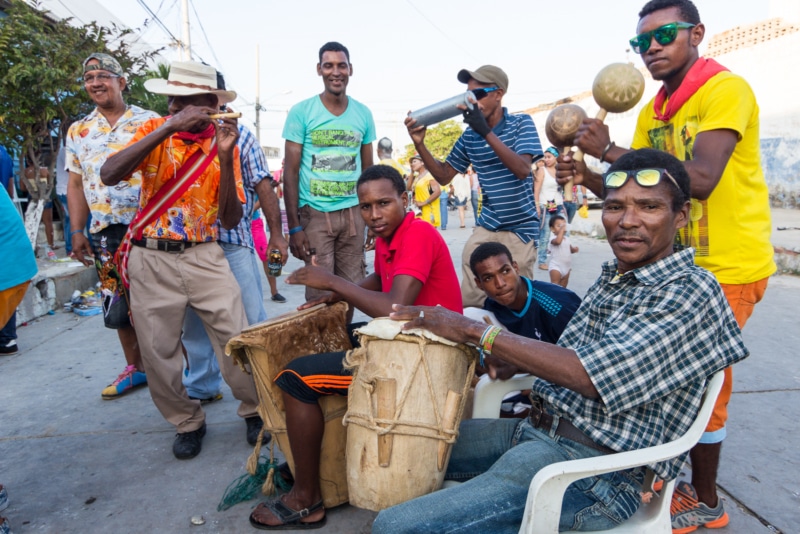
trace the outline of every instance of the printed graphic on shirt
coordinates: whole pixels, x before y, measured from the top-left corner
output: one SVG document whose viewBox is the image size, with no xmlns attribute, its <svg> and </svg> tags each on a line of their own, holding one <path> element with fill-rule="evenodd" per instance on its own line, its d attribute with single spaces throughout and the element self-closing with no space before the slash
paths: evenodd
<svg viewBox="0 0 800 534">
<path fill-rule="evenodd" d="M 313 146 L 321 148 L 320 153 L 312 154 L 311 163 L 311 170 L 321 178 L 310 178 L 310 192 L 313 196 L 330 197 L 344 197 L 356 195 L 356 180 L 335 181 L 336 173 L 350 174 L 356 172 L 358 168 L 358 157 L 363 138 L 362 134 L 356 131 L 340 129 L 323 129 L 311 132 L 311 138 Z"/>
<path fill-rule="evenodd" d="M 674 125 L 670 124 L 649 130 L 648 134 L 653 148 L 667 152 L 684 161 L 690 161 L 693 156 L 693 146 L 698 126 L 698 120 L 697 116 L 691 116 L 680 129 L 681 145 L 675 144 Z M 710 248 L 708 226 L 708 202 L 691 198 L 690 219 L 688 226 L 677 233 L 675 243 L 677 249 L 692 247 L 696 249 L 696 256 L 708 256 Z"/>
</svg>

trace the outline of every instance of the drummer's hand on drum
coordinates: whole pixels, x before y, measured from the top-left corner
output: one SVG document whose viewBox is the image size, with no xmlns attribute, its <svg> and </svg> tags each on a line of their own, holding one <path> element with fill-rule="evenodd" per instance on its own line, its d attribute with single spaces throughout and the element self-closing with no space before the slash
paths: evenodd
<svg viewBox="0 0 800 534">
<path fill-rule="evenodd" d="M 312 264 L 301 268 L 290 274 L 286 281 L 289 284 L 299 284 L 321 290 L 332 290 L 332 285 L 337 276 L 325 269 Z"/>
<path fill-rule="evenodd" d="M 577 132 L 573 143 L 586 154 L 591 155 L 596 158 L 599 158 L 610 141 L 610 136 L 608 126 L 598 119 L 588 118 L 583 120 Z"/>
<path fill-rule="evenodd" d="M 556 168 L 556 180 L 560 186 L 564 186 L 568 183 L 570 179 L 574 180 L 573 185 L 580 185 L 583 181 L 583 175 L 586 170 L 586 166 L 584 162 L 574 160 L 572 151 L 568 153 L 560 155 L 557 159 Z"/>
<path fill-rule="evenodd" d="M 330 292 L 318 297 L 310 300 L 306 302 L 297 308 L 298 310 L 302 310 L 310 308 L 320 304 L 325 304 L 329 305 L 333 304 L 342 300 L 341 296 L 334 292 Z"/>
<path fill-rule="evenodd" d="M 449 310 L 441 306 L 432 307 L 426 306 L 405 306 L 398 304 L 392 306 L 393 312 L 389 315 L 392 320 L 410 321 L 403 326 L 404 330 L 419 328 L 427 330 L 446 339 L 459 343 L 465 343 L 469 341 L 469 329 L 477 324 L 479 328 L 481 323 Z"/>
</svg>

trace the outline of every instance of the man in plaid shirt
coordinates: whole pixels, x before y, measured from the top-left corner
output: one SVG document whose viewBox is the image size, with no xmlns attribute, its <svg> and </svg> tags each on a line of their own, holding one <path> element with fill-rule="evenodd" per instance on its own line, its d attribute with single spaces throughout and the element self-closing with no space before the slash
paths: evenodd
<svg viewBox="0 0 800 534">
<path fill-rule="evenodd" d="M 411 320 L 404 328 L 422 327 L 453 341 L 482 346 L 490 377 L 507 378 L 520 371 L 533 374 L 532 394 L 542 410 L 532 410 L 531 419 L 468 420 L 462 423 L 446 477 L 467 482 L 381 511 L 373 526 L 373 532 L 441 532 L 457 528 L 485 532 L 517 532 L 522 519 L 529 483 L 543 466 L 563 461 L 643 448 L 673 440 L 687 431 L 699 409 L 707 378 L 748 355 L 737 323 L 713 274 L 694 265 L 694 249 L 673 251 L 673 235 L 689 221 L 689 176 L 681 163 L 670 154 L 646 148 L 619 157 L 604 177 L 603 224 L 616 259 L 603 265 L 602 272 L 555 346 L 502 331 L 498 336 L 485 335 L 490 327 L 439 308 L 397 307 L 391 318 Z M 607 530 L 629 518 L 640 505 L 644 467 L 580 480 L 565 491 L 559 530 Z M 650 467 L 665 480 L 676 477 L 686 455 Z"/>
</svg>

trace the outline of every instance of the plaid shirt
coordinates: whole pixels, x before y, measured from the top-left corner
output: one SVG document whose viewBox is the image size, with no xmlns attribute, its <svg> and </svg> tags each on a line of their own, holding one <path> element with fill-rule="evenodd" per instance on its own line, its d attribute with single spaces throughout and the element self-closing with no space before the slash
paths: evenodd
<svg viewBox="0 0 800 534">
<path fill-rule="evenodd" d="M 573 391 L 536 378 L 532 390 L 544 399 L 549 411 L 568 419 L 597 443 L 618 451 L 639 449 L 671 441 L 684 434 L 696 418 L 708 376 L 749 356 L 739 328 L 721 289 L 711 273 L 693 264 L 694 249 L 687 249 L 617 277 L 617 260 L 603 264 L 603 270 L 559 340 L 558 345 L 574 349 L 600 395 L 600 399 L 589 399 Z M 667 481 L 676 477 L 685 459 L 685 454 L 675 459 L 648 466 Z"/>
<path fill-rule="evenodd" d="M 257 197 L 254 187 L 264 179 L 272 180 L 266 158 L 255 136 L 243 125 L 239 124 L 239 130 L 240 136 L 237 143 L 239 149 L 242 179 L 246 198 L 246 202 L 243 206 L 244 213 L 240 222 L 234 229 L 227 230 L 219 226 L 219 241 L 246 247 L 254 249 L 251 226 L 251 213 Z"/>
</svg>

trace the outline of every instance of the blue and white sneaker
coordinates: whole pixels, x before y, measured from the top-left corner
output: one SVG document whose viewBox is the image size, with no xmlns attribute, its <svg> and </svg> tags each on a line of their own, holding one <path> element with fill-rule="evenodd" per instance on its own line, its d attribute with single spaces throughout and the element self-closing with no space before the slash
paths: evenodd
<svg viewBox="0 0 800 534">
<path fill-rule="evenodd" d="M 112 384 L 106 387 L 101 393 L 103 400 L 111 400 L 119 397 L 131 391 L 136 388 L 147 385 L 147 381 L 146 374 L 136 370 L 135 366 L 129 364 L 125 369 Z"/>
</svg>

